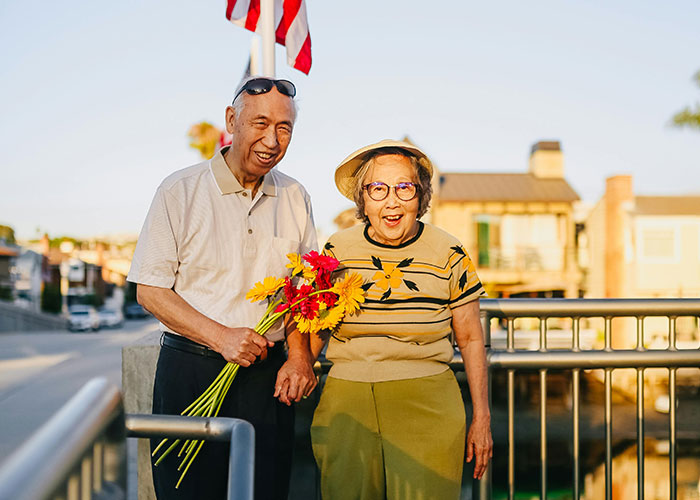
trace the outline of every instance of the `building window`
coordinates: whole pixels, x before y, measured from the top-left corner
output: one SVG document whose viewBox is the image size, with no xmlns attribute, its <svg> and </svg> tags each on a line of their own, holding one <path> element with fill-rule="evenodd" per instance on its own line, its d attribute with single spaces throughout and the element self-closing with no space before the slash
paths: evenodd
<svg viewBox="0 0 700 500">
<path fill-rule="evenodd" d="M 478 263 L 478 267 L 492 267 L 496 265 L 494 259 L 500 246 L 501 226 L 501 217 L 494 215 L 477 215 L 475 218 L 477 239 Z"/>
<path fill-rule="evenodd" d="M 669 263 L 678 261 L 679 257 L 679 233 L 678 228 L 672 225 L 640 224 L 638 230 L 637 244 L 639 260 L 645 262 Z"/>
</svg>

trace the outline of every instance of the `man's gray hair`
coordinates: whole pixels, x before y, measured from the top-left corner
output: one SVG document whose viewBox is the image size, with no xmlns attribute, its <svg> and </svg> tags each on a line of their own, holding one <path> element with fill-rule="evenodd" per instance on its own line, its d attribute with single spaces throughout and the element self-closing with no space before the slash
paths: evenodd
<svg viewBox="0 0 700 500">
<path fill-rule="evenodd" d="M 231 105 L 237 118 L 239 116 L 243 109 L 247 100 L 242 97 L 247 94 L 247 92 L 240 92 L 241 90 L 249 81 L 260 78 L 269 78 L 259 75 L 252 75 L 241 80 L 234 93 L 236 97 Z M 297 103 L 294 98 L 290 98 L 293 105 L 294 113 L 294 117 L 293 119 L 295 123 L 298 113 L 298 107 Z"/>
<path fill-rule="evenodd" d="M 399 147 L 385 147 L 374 150 L 365 157 L 362 164 L 355 175 L 356 183 L 353 195 L 354 200 L 356 204 L 356 217 L 366 225 L 370 223 L 369 219 L 365 213 L 365 202 L 363 194 L 363 190 L 364 179 L 367 173 L 374 163 L 377 157 L 387 155 L 400 155 L 408 158 L 414 169 L 414 179 L 418 186 L 418 192 L 417 194 L 419 203 L 418 207 L 417 218 L 420 219 L 427 211 L 430 205 L 432 194 L 432 190 L 431 177 L 427 169 L 420 165 L 418 159 L 415 155 L 404 149 Z"/>
</svg>

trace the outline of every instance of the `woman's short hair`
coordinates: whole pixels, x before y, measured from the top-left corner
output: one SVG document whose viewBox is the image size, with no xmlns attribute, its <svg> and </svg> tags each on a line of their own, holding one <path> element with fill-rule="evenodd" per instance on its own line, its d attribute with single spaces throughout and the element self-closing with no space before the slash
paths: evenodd
<svg viewBox="0 0 700 500">
<path fill-rule="evenodd" d="M 365 158 L 356 175 L 356 183 L 353 196 L 357 207 L 355 216 L 365 224 L 369 224 L 369 219 L 365 214 L 365 203 L 363 193 L 363 189 L 364 179 L 367 173 L 374 163 L 377 157 L 387 155 L 400 155 L 408 158 L 415 172 L 415 180 L 418 186 L 418 191 L 417 195 L 419 204 L 418 207 L 417 218 L 420 219 L 427 211 L 430 205 L 432 193 L 431 177 L 427 169 L 420 165 L 416 156 L 404 149 L 397 147 L 388 147 L 375 149 Z"/>
</svg>

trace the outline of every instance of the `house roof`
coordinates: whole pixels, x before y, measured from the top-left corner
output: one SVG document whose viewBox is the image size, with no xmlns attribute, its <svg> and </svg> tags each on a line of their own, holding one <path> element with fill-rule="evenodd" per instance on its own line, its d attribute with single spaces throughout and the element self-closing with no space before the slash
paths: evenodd
<svg viewBox="0 0 700 500">
<path fill-rule="evenodd" d="M 700 215 L 700 196 L 635 196 L 635 211 L 637 214 L 650 215 Z"/>
<path fill-rule="evenodd" d="M 440 178 L 439 198 L 444 201 L 507 201 L 530 202 L 572 202 L 580 199 L 571 186 L 562 178 L 541 178 L 528 173 L 524 174 L 510 173 L 441 173 Z"/>
</svg>

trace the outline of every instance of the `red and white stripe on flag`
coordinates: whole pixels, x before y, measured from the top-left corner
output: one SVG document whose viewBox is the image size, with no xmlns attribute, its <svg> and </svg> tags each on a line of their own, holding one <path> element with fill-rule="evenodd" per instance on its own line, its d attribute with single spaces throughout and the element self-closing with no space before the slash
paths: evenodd
<svg viewBox="0 0 700 500">
<path fill-rule="evenodd" d="M 288 64 L 308 75 L 311 65 L 311 42 L 308 27 L 305 0 L 275 0 L 275 12 L 276 42 L 286 46 Z M 260 15 L 260 0 L 227 0 L 226 18 L 236 25 L 254 32 L 261 32 L 258 23 Z"/>
</svg>

